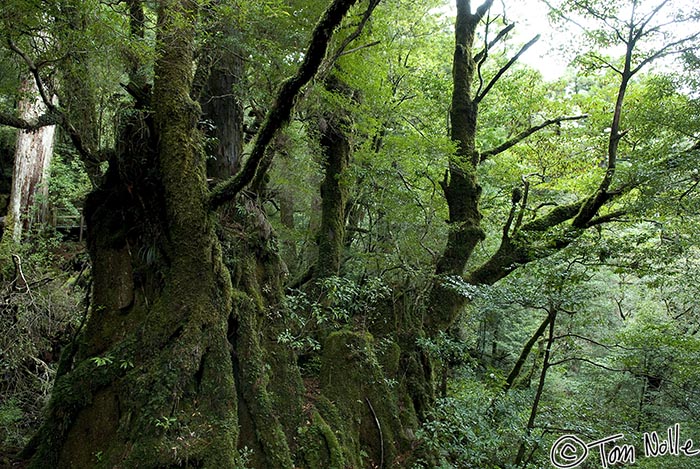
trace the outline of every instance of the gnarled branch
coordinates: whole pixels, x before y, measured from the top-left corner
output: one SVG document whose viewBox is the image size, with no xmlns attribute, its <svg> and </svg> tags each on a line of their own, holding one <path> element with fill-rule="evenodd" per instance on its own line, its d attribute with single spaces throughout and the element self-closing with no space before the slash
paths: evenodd
<svg viewBox="0 0 700 469">
<path fill-rule="evenodd" d="M 318 70 L 325 56 L 334 31 L 357 0 L 334 0 L 314 29 L 312 35 L 310 44 L 306 52 L 304 60 L 294 77 L 283 82 L 277 94 L 277 98 L 269 110 L 260 130 L 257 135 L 251 154 L 242 170 L 235 176 L 219 184 L 211 193 L 209 202 L 212 208 L 216 208 L 235 197 L 241 190 L 253 180 L 268 147 L 278 130 L 288 122 L 297 97 L 302 89 L 314 76 Z"/>
</svg>

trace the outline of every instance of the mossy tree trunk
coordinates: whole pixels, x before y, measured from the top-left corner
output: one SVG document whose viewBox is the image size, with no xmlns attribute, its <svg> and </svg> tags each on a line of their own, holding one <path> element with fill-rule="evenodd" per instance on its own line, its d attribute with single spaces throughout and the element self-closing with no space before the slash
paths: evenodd
<svg viewBox="0 0 700 469">
<path fill-rule="evenodd" d="M 457 15 L 455 27 L 455 48 L 453 60 L 453 89 L 450 113 L 451 137 L 456 145 L 456 152 L 450 159 L 448 168 L 441 184 L 449 211 L 449 231 L 446 246 L 436 265 L 436 277 L 430 293 L 425 322 L 428 333 L 432 335 L 445 330 L 453 323 L 463 305 L 457 292 L 444 286 L 445 276 L 461 276 L 475 247 L 485 236 L 481 223 L 482 216 L 479 209 L 481 190 L 477 180 L 476 170 L 481 158 L 476 149 L 478 102 L 472 89 L 477 68 L 473 53 L 477 25 L 494 2 L 487 0 L 472 14 L 470 0 L 457 0 Z"/>
<path fill-rule="evenodd" d="M 158 8 L 158 57 L 154 82 L 152 116 L 133 123 L 131 127 L 150 126 L 153 138 L 142 142 L 127 128 L 122 138 L 133 138 L 110 168 L 101 189 L 92 195 L 87 208 L 94 282 L 91 312 L 78 342 L 64 359 L 53 392 L 47 419 L 32 445 L 31 467 L 83 468 L 94 467 L 173 467 L 185 465 L 216 468 L 235 467 L 238 426 L 236 394 L 227 332 L 231 306 L 231 286 L 207 202 L 205 167 L 196 126 L 200 108 L 190 97 L 196 4 L 189 1 L 163 0 Z M 154 164 L 159 170 L 148 170 Z"/>
<path fill-rule="evenodd" d="M 480 157 L 476 149 L 478 102 L 472 87 L 477 69 L 473 54 L 477 26 L 492 4 L 492 0 L 487 0 L 472 14 L 470 0 L 457 0 L 457 16 L 455 26 L 455 47 L 453 59 L 453 89 L 450 113 L 451 137 L 456 146 L 455 154 L 451 155 L 441 186 L 449 211 L 449 230 L 445 248 L 437 261 L 434 276 L 422 319 L 413 315 L 400 315 L 402 355 L 401 361 L 406 370 L 406 387 L 416 414 L 421 419 L 427 419 L 435 398 L 434 365 L 433 360 L 418 344 L 425 336 L 430 339 L 447 330 L 455 321 L 465 302 L 463 297 L 444 283 L 449 276 L 461 276 L 476 245 L 484 238 L 479 207 L 481 192 L 476 172 Z"/>
<path fill-rule="evenodd" d="M 376 436 L 377 418 L 391 422 L 398 409 L 381 404 L 387 388 L 372 393 L 373 411 L 340 397 L 334 402 L 320 396 L 318 406 L 304 407 L 304 390 L 294 354 L 277 343 L 284 275 L 271 230 L 259 201 L 246 194 L 235 201 L 243 210 L 231 210 L 228 202 L 207 193 L 204 155 L 198 125 L 201 109 L 192 99 L 193 51 L 197 16 L 196 3 L 188 0 L 162 0 L 159 5 L 157 29 L 158 55 L 152 96 L 131 75 L 130 92 L 136 99 L 136 110 L 125 121 L 116 153 L 102 182 L 86 203 L 93 271 L 92 307 L 82 332 L 62 361 L 45 423 L 27 450 L 33 467 L 237 467 L 237 447 L 253 449 L 250 463 L 257 467 L 361 467 L 360 447 L 367 447 L 372 460 L 389 462 L 396 453 L 395 425 L 387 426 L 385 436 Z M 287 120 L 295 94 L 313 75 L 332 32 L 354 1 L 336 0 L 318 25 L 309 58 L 296 78 L 285 83 L 263 129 L 262 142 Z M 359 385 L 377 386 L 380 370 L 371 348 L 356 357 L 357 366 L 373 370 L 372 376 L 357 375 Z M 363 424 L 373 434 L 340 443 L 335 433 L 346 426 L 344 415 L 350 419 L 352 428 Z M 329 374 L 343 373 L 345 367 L 335 360 L 326 369 Z M 233 178 L 241 182 L 257 171 L 253 165 Z"/>
<path fill-rule="evenodd" d="M 321 222 L 317 236 L 318 256 L 316 264 L 315 276 L 318 280 L 338 275 L 340 271 L 342 253 L 344 248 L 346 219 L 345 214 L 349 190 L 347 171 L 350 163 L 351 152 L 350 133 L 350 120 L 344 111 L 336 109 L 325 113 L 319 120 L 320 145 L 322 152 L 322 161 L 324 176 L 320 189 L 321 201 Z M 326 81 L 326 91 L 333 93 L 339 93 L 347 97 L 352 96 L 352 91 L 334 76 L 330 76 Z"/>
</svg>

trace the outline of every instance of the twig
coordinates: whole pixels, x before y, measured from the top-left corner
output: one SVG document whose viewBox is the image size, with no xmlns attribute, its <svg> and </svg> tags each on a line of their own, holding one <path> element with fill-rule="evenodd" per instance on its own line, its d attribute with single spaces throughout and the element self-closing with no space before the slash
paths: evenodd
<svg viewBox="0 0 700 469">
<path fill-rule="evenodd" d="M 368 397 L 365 397 L 366 402 L 373 416 L 376 426 L 378 430 L 380 442 L 380 469 L 384 468 L 384 444 L 383 435 L 380 423 L 376 413 Z"/>
</svg>

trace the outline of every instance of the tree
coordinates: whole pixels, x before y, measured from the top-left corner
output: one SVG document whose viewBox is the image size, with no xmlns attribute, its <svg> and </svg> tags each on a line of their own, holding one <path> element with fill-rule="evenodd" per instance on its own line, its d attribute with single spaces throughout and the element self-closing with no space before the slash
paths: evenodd
<svg viewBox="0 0 700 469">
<path fill-rule="evenodd" d="M 5 243 L 12 241 L 19 244 L 23 233 L 29 230 L 34 223 L 44 223 L 48 221 L 48 174 L 54 143 L 55 125 L 50 125 L 31 130 L 20 130 L 15 144 L 14 167 L 8 214 L 5 219 L 3 237 L 7 237 Z M 20 119 L 28 122 L 43 115 L 46 109 L 43 103 L 36 84 L 33 77 L 24 82 L 26 95 L 19 107 Z"/>
<path fill-rule="evenodd" d="M 146 467 L 176 466 L 182 463 L 218 467 L 235 467 L 238 436 L 238 405 L 247 409 L 240 414 L 252 419 L 252 439 L 258 441 L 260 464 L 291 468 L 291 456 L 267 393 L 268 372 L 262 366 L 256 328 L 258 305 L 242 291 L 233 293 L 230 273 L 223 263 L 221 245 L 214 230 L 212 208 L 227 202 L 250 182 L 275 132 L 288 119 L 297 93 L 313 76 L 324 55 L 332 33 L 354 1 L 334 1 L 315 29 L 305 61 L 294 78 L 285 82 L 258 135 L 252 156 L 239 174 L 208 196 L 198 131 L 199 107 L 191 98 L 194 43 L 198 15 L 195 1 L 161 1 L 157 9 L 157 52 L 152 95 L 139 103 L 121 131 L 120 145 L 101 184 L 87 201 L 86 213 L 90 234 L 89 248 L 93 261 L 93 308 L 79 340 L 65 357 L 57 377 L 47 420 L 29 449 L 34 466 L 89 467 L 98 462 Z M 236 286 L 255 288 L 250 294 L 260 294 L 255 272 L 244 268 L 230 272 L 248 277 Z M 60 113 L 61 121 L 78 145 L 82 143 L 79 129 L 71 125 L 71 115 Z M 139 34 L 140 2 L 131 2 L 132 32 Z M 81 146 L 80 151 L 88 162 L 94 158 L 93 149 Z M 242 380 L 236 385 L 233 375 L 240 373 Z"/>
<path fill-rule="evenodd" d="M 444 33 L 453 27 L 434 18 L 432 3 L 412 4 L 413 11 L 392 2 L 333 0 L 313 28 L 320 4 L 303 0 L 286 3 L 173 0 L 102 3 L 62 1 L 45 14 L 23 0 L 12 0 L 7 7 L 26 11 L 30 27 L 9 28 L 8 48 L 41 88 L 56 90 L 60 100 L 32 122 L 3 112 L 1 123 L 19 128 L 57 123 L 78 151 L 96 187 L 85 202 L 93 280 L 90 309 L 79 335 L 61 360 L 45 423 L 25 451 L 33 467 L 135 466 L 144 467 L 360 467 L 440 463 L 439 445 L 416 436 L 450 422 L 443 400 L 436 404 L 436 378 L 440 372 L 440 393 L 449 399 L 453 384 L 470 388 L 478 407 L 458 427 L 486 426 L 497 392 L 516 402 L 531 397 L 528 410 L 509 403 L 524 433 L 509 429 L 511 449 L 496 452 L 524 464 L 536 450 L 529 443 L 548 404 L 548 385 L 560 357 L 537 344 L 546 331 L 549 345 L 574 341 L 558 333 L 570 324 L 564 307 L 549 305 L 547 318 L 530 319 L 527 337 L 509 334 L 529 306 L 520 304 L 515 318 L 491 304 L 488 354 L 475 352 L 460 320 L 477 295 L 515 272 L 544 277 L 535 264 L 549 258 L 556 273 L 584 261 L 572 252 L 616 221 L 644 212 L 636 195 L 654 186 L 647 172 L 669 162 L 655 158 L 672 138 L 642 139 L 626 146 L 624 99 L 638 90 L 632 77 L 646 64 L 687 42 L 677 42 L 632 64 L 639 41 L 627 41 L 626 58 L 614 85 L 606 75 L 587 94 L 542 84 L 537 74 L 516 64 L 537 38 L 514 48 L 506 40 L 513 29 L 487 0 L 474 9 L 468 0 L 458 0 L 453 45 Z M 290 277 L 278 250 L 274 223 L 313 231 L 298 273 Z M 507 369 L 508 378 L 458 379 L 451 369 L 468 364 Z M 55 27 L 45 57 L 27 45 L 33 31 Z M 643 156 L 630 171 L 618 154 L 637 151 Z M 534 398 L 521 389 L 525 372 L 538 383 Z M 101 78 L 83 87 L 59 84 L 86 75 Z M 653 28 L 649 14 L 630 28 Z M 80 34 L 89 17 L 101 27 Z M 601 113 L 613 91 L 614 112 Z M 600 129 L 610 127 L 600 152 Z M 540 284 L 550 298 L 554 281 Z M 115 128 L 96 117 L 107 113 Z M 642 113 L 635 118 L 656 129 Z M 587 177 L 576 183 L 572 169 Z M 441 118 L 449 114 L 449 136 Z"/>
</svg>

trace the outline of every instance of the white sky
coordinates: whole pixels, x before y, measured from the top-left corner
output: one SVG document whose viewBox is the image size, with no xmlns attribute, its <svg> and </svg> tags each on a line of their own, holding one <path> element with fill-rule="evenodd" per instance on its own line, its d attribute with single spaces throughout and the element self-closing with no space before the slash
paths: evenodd
<svg viewBox="0 0 700 469">
<path fill-rule="evenodd" d="M 548 17 L 548 8 L 542 0 L 495 0 L 491 10 L 492 14 L 500 14 L 503 10 L 504 3 L 508 22 L 515 22 L 516 26 L 513 32 L 515 40 L 524 44 L 537 34 L 541 34 L 541 39 L 520 57 L 520 61 L 540 70 L 546 80 L 555 80 L 563 75 L 571 57 L 565 57 L 558 49 L 562 44 L 568 42 L 580 33 L 580 27 L 571 25 L 571 34 L 567 36 L 554 28 L 550 23 Z M 673 0 L 664 7 L 663 11 L 670 15 L 678 11 L 689 10 L 693 7 L 697 8 L 697 0 Z M 455 0 L 445 0 L 445 6 L 437 10 L 453 18 L 456 14 Z M 690 29 L 683 31 L 678 26 L 674 33 L 686 36 L 691 33 Z M 616 55 L 625 51 L 612 49 L 608 53 L 612 55 Z M 474 0 L 471 8 L 476 8 L 482 1 Z M 656 6 L 660 0 L 647 2 Z M 612 2 L 617 0 L 608 0 Z"/>
<path fill-rule="evenodd" d="M 514 32 L 515 36 L 524 43 L 528 41 L 537 34 L 542 34 L 540 40 L 535 44 L 521 57 L 521 61 L 537 69 L 542 73 L 545 80 L 555 80 L 563 75 L 568 62 L 562 57 L 560 52 L 554 49 L 554 31 L 547 16 L 548 8 L 541 2 L 537 0 L 519 0 L 506 2 L 508 21 L 516 21 L 516 26 Z M 494 4 L 498 12 L 502 9 L 497 0 Z"/>
<path fill-rule="evenodd" d="M 516 22 L 516 27 L 512 33 L 516 39 L 524 44 L 537 34 L 541 34 L 542 38 L 521 57 L 520 61 L 540 70 L 546 80 L 554 80 L 558 78 L 564 73 L 566 66 L 566 61 L 549 45 L 553 43 L 552 36 L 552 28 L 547 17 L 547 8 L 540 0 L 525 0 L 509 1 L 505 0 L 508 22 Z M 437 9 L 436 12 L 442 13 L 453 18 L 456 14 L 455 0 L 445 0 L 445 6 Z M 503 8 L 500 1 L 496 0 L 491 10 L 492 14 L 500 14 Z M 474 1 L 473 9 L 481 2 Z"/>
</svg>

